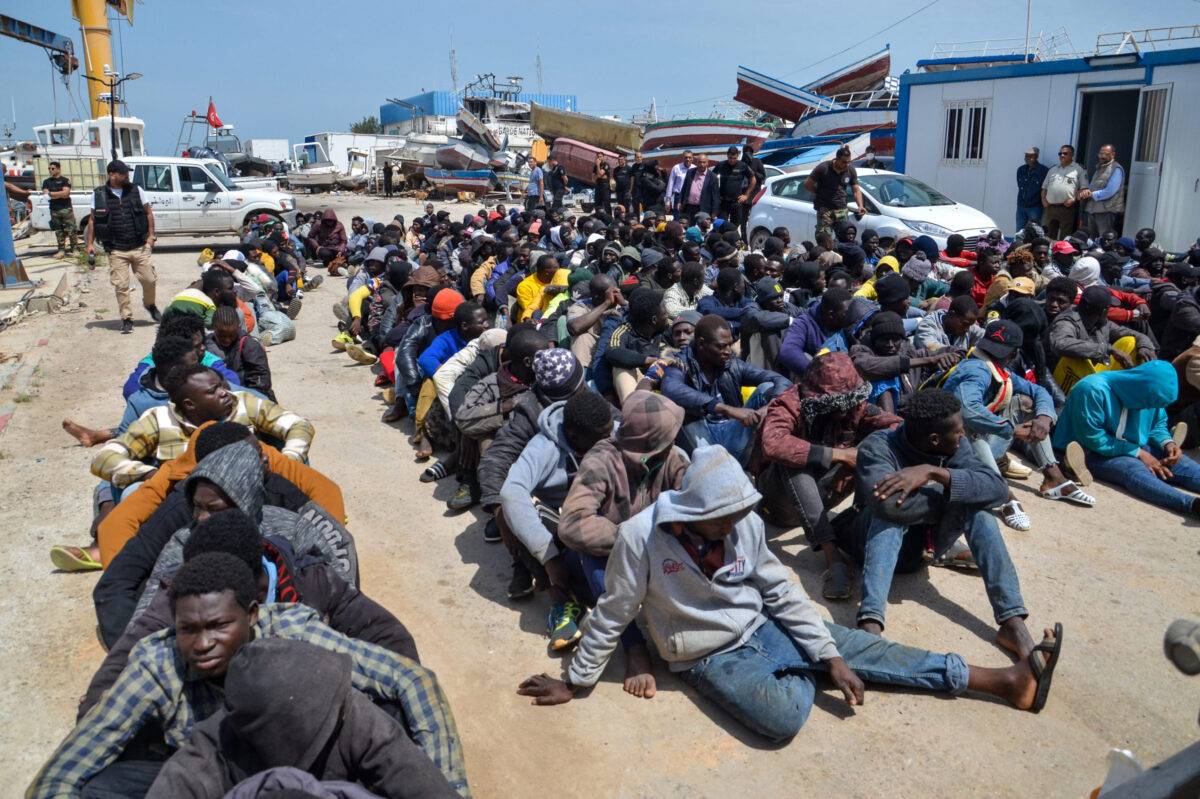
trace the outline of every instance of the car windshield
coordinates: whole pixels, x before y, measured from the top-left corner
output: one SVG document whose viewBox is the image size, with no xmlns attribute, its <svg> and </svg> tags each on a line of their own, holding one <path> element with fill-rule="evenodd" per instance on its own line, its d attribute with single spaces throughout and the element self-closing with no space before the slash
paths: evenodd
<svg viewBox="0 0 1200 799">
<path fill-rule="evenodd" d="M 954 201 L 946 197 L 935 189 L 920 181 L 907 176 L 887 174 L 859 175 L 859 182 L 866 192 L 881 205 L 896 208 L 906 208 L 953 205 Z"/>
</svg>

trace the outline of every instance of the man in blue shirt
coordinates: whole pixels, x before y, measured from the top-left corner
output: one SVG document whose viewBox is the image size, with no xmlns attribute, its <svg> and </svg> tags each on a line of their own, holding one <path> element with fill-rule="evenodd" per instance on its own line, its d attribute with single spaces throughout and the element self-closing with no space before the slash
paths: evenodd
<svg viewBox="0 0 1200 799">
<path fill-rule="evenodd" d="M 1017 192 L 1016 230 L 1021 231 L 1029 221 L 1040 222 L 1043 210 L 1040 193 L 1042 184 L 1049 169 L 1039 161 L 1040 150 L 1036 147 L 1030 147 L 1024 153 L 1024 164 L 1017 169 Z"/>
<path fill-rule="evenodd" d="M 544 205 L 544 174 L 536 158 L 530 156 L 529 163 L 531 170 L 525 198 L 525 211 L 531 211 L 539 205 Z"/>
<path fill-rule="evenodd" d="M 454 311 L 452 327 L 435 337 L 428 346 L 418 357 L 418 364 L 425 375 L 431 378 L 443 364 L 462 349 L 471 341 L 477 338 L 490 327 L 490 320 L 484 308 L 477 303 L 470 301 L 460 303 Z"/>
</svg>

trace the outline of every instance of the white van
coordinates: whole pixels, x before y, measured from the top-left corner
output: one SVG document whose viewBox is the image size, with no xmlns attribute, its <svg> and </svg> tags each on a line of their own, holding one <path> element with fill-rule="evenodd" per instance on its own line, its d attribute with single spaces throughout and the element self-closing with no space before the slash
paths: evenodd
<svg viewBox="0 0 1200 799">
<path fill-rule="evenodd" d="M 134 156 L 123 159 L 131 170 L 130 180 L 144 190 L 154 213 L 156 234 L 208 235 L 226 233 L 239 234 L 250 219 L 260 214 L 274 216 L 294 226 L 297 202 L 292 194 L 270 189 L 248 189 L 237 185 L 217 169 L 211 169 L 206 162 L 194 159 L 171 157 Z M 81 231 L 86 227 L 91 210 L 92 191 L 76 184 L 71 195 L 75 216 Z M 50 230 L 49 200 L 43 193 L 33 196 L 33 226 L 39 230 Z"/>
</svg>

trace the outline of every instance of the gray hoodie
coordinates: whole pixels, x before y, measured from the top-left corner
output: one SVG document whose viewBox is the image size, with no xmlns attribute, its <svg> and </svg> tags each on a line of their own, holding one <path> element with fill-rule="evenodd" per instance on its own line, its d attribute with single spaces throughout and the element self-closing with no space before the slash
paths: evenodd
<svg viewBox="0 0 1200 799">
<path fill-rule="evenodd" d="M 317 504 L 310 501 L 297 512 L 264 503 L 264 473 L 259 453 L 249 441 L 240 441 L 220 448 L 203 459 L 187 478 L 184 489 L 189 498 L 197 480 L 203 478 L 215 483 L 236 506 L 259 525 L 263 536 L 279 536 L 288 541 L 297 555 L 310 554 L 331 565 L 337 575 L 352 585 L 358 586 L 358 575 L 356 550 L 350 533 Z M 146 610 L 158 589 L 170 580 L 183 563 L 183 546 L 191 534 L 190 524 L 176 531 L 160 553 L 127 629 L 131 628 L 135 619 Z"/>
<path fill-rule="evenodd" d="M 664 491 L 652 505 L 621 525 L 605 573 L 606 591 L 583 625 L 583 634 L 567 673 L 572 684 L 589 687 L 598 680 L 624 629 L 641 611 L 648 633 L 672 671 L 685 671 L 705 656 L 730 651 L 744 644 L 769 617 L 777 620 L 814 661 L 838 656 L 836 646 L 815 606 L 766 545 L 763 521 L 753 512 L 744 517 L 725 540 L 725 564 L 709 580 L 665 525 L 714 519 L 754 507 L 761 499 L 736 460 L 720 445 L 697 448 L 679 491 Z"/>
<path fill-rule="evenodd" d="M 532 438 L 508 473 L 500 493 L 501 504 L 505 519 L 513 533 L 537 560 L 543 564 L 560 553 L 551 533 L 544 525 L 532 501 L 534 497 L 543 504 L 558 509 L 565 499 L 572 480 L 579 469 L 579 460 L 563 433 L 564 400 L 549 405 L 538 416 L 538 433 Z"/>
</svg>

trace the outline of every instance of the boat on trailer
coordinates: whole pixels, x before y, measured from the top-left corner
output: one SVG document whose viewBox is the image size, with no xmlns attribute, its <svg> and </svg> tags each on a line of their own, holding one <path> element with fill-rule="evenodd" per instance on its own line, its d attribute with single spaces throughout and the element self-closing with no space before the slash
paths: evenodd
<svg viewBox="0 0 1200 799">
<path fill-rule="evenodd" d="M 491 169 L 479 170 L 448 170 L 425 168 L 424 173 L 425 179 L 438 191 L 444 194 L 463 192 L 471 192 L 481 196 L 488 193 L 496 179 L 495 173 Z"/>
<path fill-rule="evenodd" d="M 772 135 L 773 126 L 749 120 L 706 118 L 660 121 L 646 125 L 641 151 L 646 154 L 653 150 L 683 146 L 726 145 L 746 142 L 756 149 Z"/>
</svg>

